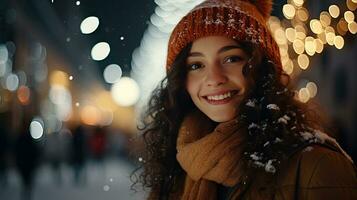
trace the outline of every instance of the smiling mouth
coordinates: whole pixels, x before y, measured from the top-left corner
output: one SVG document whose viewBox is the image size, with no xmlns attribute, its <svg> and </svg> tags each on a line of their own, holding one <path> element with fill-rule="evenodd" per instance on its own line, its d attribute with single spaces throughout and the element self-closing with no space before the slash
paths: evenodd
<svg viewBox="0 0 357 200">
<path fill-rule="evenodd" d="M 229 91 L 223 94 L 218 95 L 214 95 L 204 96 L 203 97 L 209 104 L 216 105 L 225 104 L 231 101 L 236 94 L 238 94 L 239 91 L 237 90 L 231 90 L 233 91 Z"/>
</svg>

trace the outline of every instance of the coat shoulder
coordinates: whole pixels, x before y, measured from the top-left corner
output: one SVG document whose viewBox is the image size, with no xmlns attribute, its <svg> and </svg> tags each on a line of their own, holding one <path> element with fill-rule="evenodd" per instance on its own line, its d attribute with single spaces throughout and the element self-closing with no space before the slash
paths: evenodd
<svg viewBox="0 0 357 200">
<path fill-rule="evenodd" d="M 308 146 L 294 154 L 287 162 L 285 166 L 286 170 L 282 170 L 282 173 L 286 175 L 282 184 L 286 185 L 295 184 L 299 182 L 301 187 L 323 187 L 346 186 L 357 186 L 357 177 L 356 168 L 354 164 L 342 153 L 335 149 L 324 146 L 317 144 L 312 145 Z"/>
<path fill-rule="evenodd" d="M 275 195 L 275 199 L 302 199 L 306 200 L 319 199 L 357 199 L 357 171 L 355 165 L 341 152 L 337 149 L 331 148 L 315 144 L 307 147 L 295 153 L 291 158 L 287 160 L 278 177 L 278 187 Z"/>
</svg>

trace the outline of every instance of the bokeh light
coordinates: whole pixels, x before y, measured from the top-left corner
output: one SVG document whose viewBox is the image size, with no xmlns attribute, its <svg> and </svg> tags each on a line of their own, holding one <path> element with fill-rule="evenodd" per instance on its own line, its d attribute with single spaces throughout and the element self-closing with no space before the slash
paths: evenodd
<svg viewBox="0 0 357 200">
<path fill-rule="evenodd" d="M 285 31 L 286 39 L 287 37 L 288 41 L 293 42 L 295 40 L 296 36 L 296 30 L 292 28 L 287 28 Z"/>
<path fill-rule="evenodd" d="M 344 14 L 344 18 L 348 23 L 352 23 L 353 22 L 355 18 L 354 13 L 350 11 L 346 11 Z"/>
<path fill-rule="evenodd" d="M 89 105 L 87 105 L 83 107 L 81 111 L 81 118 L 82 122 L 88 125 L 96 125 L 100 122 L 101 118 L 101 114 L 99 110 L 95 106 Z"/>
<path fill-rule="evenodd" d="M 9 74 L 6 78 L 6 88 L 10 91 L 14 91 L 18 88 L 19 84 L 19 79 L 17 75 L 15 74 Z"/>
<path fill-rule="evenodd" d="M 84 34 L 88 34 L 92 33 L 98 28 L 99 24 L 99 20 L 98 18 L 94 16 L 91 16 L 86 18 L 81 22 L 80 26 L 81 32 Z"/>
<path fill-rule="evenodd" d="M 139 88 L 136 82 L 132 79 L 128 77 L 123 77 L 113 85 L 111 89 L 111 93 L 114 100 L 118 105 L 125 106 L 131 106 L 135 104 L 138 101 L 139 97 L 139 92 L 140 94 Z"/>
<path fill-rule="evenodd" d="M 38 140 L 36 139 L 40 139 L 43 135 L 44 131 L 44 125 L 43 121 L 39 118 L 34 118 L 30 124 L 30 133 L 32 138 Z"/>
<path fill-rule="evenodd" d="M 104 70 L 103 74 L 104 78 L 107 83 L 114 83 L 120 79 L 122 75 L 122 71 L 120 66 L 116 64 L 109 64 Z"/>
<path fill-rule="evenodd" d="M 2 64 L 6 63 L 6 62 L 8 59 L 8 55 L 9 55 L 7 47 L 4 45 L 0 45 L 0 64 Z"/>
<path fill-rule="evenodd" d="M 319 20 L 315 19 L 314 19 L 310 21 L 310 27 L 313 33 L 318 34 L 319 34 L 323 31 L 322 26 Z"/>
<path fill-rule="evenodd" d="M 306 87 L 309 92 L 310 99 L 311 98 L 312 98 L 316 96 L 317 92 L 317 86 L 314 82 L 310 82 L 308 83 L 307 83 Z"/>
<path fill-rule="evenodd" d="M 320 22 L 323 27 L 326 27 L 330 25 L 331 23 L 331 17 L 329 13 L 325 11 L 324 11 L 320 13 Z"/>
<path fill-rule="evenodd" d="M 59 70 L 56 70 L 52 72 L 50 76 L 50 84 L 53 85 L 58 85 L 66 87 L 69 85 L 69 77 L 67 73 Z"/>
<path fill-rule="evenodd" d="M 308 89 L 306 88 L 301 88 L 298 93 L 298 97 L 301 102 L 305 103 L 310 99 L 310 95 Z"/>
<path fill-rule="evenodd" d="M 332 5 L 330 6 L 329 7 L 329 12 L 330 14 L 333 18 L 337 18 L 339 16 L 340 12 L 340 10 L 338 6 L 336 5 Z"/>
<path fill-rule="evenodd" d="M 17 96 L 19 101 L 22 105 L 26 105 L 29 104 L 30 96 L 30 89 L 26 86 L 22 85 L 22 87 L 21 85 L 17 91 Z"/>
<path fill-rule="evenodd" d="M 336 36 L 334 39 L 334 45 L 335 45 L 337 49 L 342 49 L 344 45 L 344 41 L 343 37 L 339 36 Z"/>
<path fill-rule="evenodd" d="M 104 42 L 100 42 L 95 45 L 94 46 L 91 51 L 91 55 L 93 59 L 94 60 L 99 61 L 104 59 L 109 55 L 110 51 L 110 47 L 108 43 Z"/>
<path fill-rule="evenodd" d="M 308 68 L 309 64 L 309 59 L 307 55 L 305 54 L 301 54 L 299 55 L 297 60 L 300 68 L 304 70 L 306 70 Z"/>
<path fill-rule="evenodd" d="M 319 39 L 314 39 L 314 42 L 316 53 L 322 53 L 323 49 L 324 49 L 324 45 L 322 40 L 318 38 Z"/>
<path fill-rule="evenodd" d="M 348 25 L 348 29 L 352 34 L 356 34 L 357 32 L 357 23 L 355 22 L 350 23 Z"/>
<path fill-rule="evenodd" d="M 290 4 L 285 4 L 283 7 L 283 12 L 284 16 L 288 19 L 292 19 L 295 15 L 296 11 L 294 6 Z"/>
<path fill-rule="evenodd" d="M 304 4 L 304 0 L 293 0 L 293 2 L 295 5 L 299 7 L 303 5 Z"/>
<path fill-rule="evenodd" d="M 296 11 L 296 15 L 297 19 L 303 22 L 307 21 L 309 17 L 309 13 L 307 9 L 303 7 L 300 8 Z"/>
<path fill-rule="evenodd" d="M 354 11 L 357 9 L 357 0 L 346 0 L 346 4 L 349 10 Z"/>
<path fill-rule="evenodd" d="M 284 64 L 283 62 L 283 69 L 285 72 L 286 73 L 289 75 L 292 74 L 294 67 L 292 60 L 288 59 Z"/>
<path fill-rule="evenodd" d="M 314 38 L 310 36 L 309 36 L 305 38 L 305 50 L 307 54 L 311 56 L 315 54 L 316 50 L 314 40 Z"/>
</svg>

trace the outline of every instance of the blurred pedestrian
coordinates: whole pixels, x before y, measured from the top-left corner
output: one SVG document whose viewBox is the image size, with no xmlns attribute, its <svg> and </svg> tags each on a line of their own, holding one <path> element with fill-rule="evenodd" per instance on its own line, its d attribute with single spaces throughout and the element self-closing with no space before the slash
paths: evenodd
<svg viewBox="0 0 357 200">
<path fill-rule="evenodd" d="M 81 125 L 78 125 L 73 132 L 73 135 L 71 145 L 71 162 L 73 167 L 74 173 L 74 180 L 75 184 L 80 185 L 85 183 L 86 181 L 86 174 L 84 170 L 84 169 L 86 162 L 86 156 L 88 148 L 88 144 L 87 144 L 85 128 Z"/>
<path fill-rule="evenodd" d="M 18 170 L 21 177 L 23 188 L 21 196 L 23 200 L 32 200 L 32 193 L 33 189 L 36 170 L 38 166 L 39 162 L 39 148 L 35 140 L 31 137 L 29 127 L 30 129 L 29 122 L 23 123 L 23 125 L 16 141 L 15 148 L 15 155 L 16 165 Z"/>
</svg>

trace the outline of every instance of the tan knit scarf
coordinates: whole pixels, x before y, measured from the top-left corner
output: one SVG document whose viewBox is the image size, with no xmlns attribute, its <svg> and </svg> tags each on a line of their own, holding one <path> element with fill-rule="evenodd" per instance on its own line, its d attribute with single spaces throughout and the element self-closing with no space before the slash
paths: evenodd
<svg viewBox="0 0 357 200">
<path fill-rule="evenodd" d="M 206 115 L 197 111 L 186 116 L 180 128 L 177 143 L 177 159 L 181 166 L 187 173 L 181 200 L 204 200 L 217 199 L 217 184 L 221 184 L 227 186 L 233 186 L 238 183 L 241 176 L 240 164 L 240 159 L 242 151 L 243 134 L 238 132 L 237 120 L 233 120 L 219 124 L 215 127 Z"/>
</svg>

